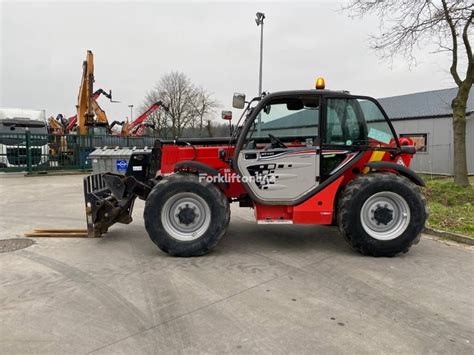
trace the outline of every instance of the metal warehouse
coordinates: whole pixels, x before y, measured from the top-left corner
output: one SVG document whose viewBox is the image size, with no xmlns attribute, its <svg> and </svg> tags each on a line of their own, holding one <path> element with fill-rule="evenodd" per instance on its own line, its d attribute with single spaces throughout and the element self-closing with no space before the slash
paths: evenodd
<svg viewBox="0 0 474 355">
<path fill-rule="evenodd" d="M 413 139 L 418 149 L 411 165 L 413 169 L 419 172 L 438 174 L 453 175 L 453 136 L 451 103 L 457 92 L 457 88 L 446 89 L 403 95 L 378 99 L 390 118 L 399 136 L 407 136 Z M 467 106 L 467 124 L 466 129 L 468 172 L 474 175 L 474 95 L 471 90 Z"/>
</svg>

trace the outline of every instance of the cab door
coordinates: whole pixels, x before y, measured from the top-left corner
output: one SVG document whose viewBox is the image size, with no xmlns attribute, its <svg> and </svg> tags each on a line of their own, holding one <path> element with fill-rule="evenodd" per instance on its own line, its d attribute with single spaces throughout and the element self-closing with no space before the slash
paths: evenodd
<svg viewBox="0 0 474 355">
<path fill-rule="evenodd" d="M 314 95 L 310 97 L 299 97 L 271 102 L 264 107 L 256 115 L 253 123 L 246 135 L 244 144 L 237 158 L 238 169 L 242 176 L 242 182 L 254 199 L 261 203 L 278 204 L 293 204 L 316 188 L 319 183 L 320 152 L 319 145 L 319 96 Z"/>
</svg>

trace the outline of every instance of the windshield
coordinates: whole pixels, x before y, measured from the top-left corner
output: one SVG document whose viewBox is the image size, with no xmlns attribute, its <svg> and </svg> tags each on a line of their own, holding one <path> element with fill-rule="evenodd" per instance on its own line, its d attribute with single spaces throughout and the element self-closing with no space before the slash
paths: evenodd
<svg viewBox="0 0 474 355">
<path fill-rule="evenodd" d="M 312 97 L 310 98 L 293 98 L 268 104 L 259 112 L 252 126 L 247 134 L 247 141 L 254 140 L 261 142 L 265 142 L 269 140 L 269 134 L 277 137 L 283 141 L 306 140 L 316 141 L 318 137 L 319 125 L 319 97 Z"/>
<path fill-rule="evenodd" d="M 46 124 L 43 121 L 26 118 L 13 117 L 15 118 L 10 118 L 0 119 L 0 144 L 11 145 L 24 145 L 26 129 L 32 134 L 32 145 L 43 145 L 47 144 L 47 133 L 48 133 Z"/>
</svg>

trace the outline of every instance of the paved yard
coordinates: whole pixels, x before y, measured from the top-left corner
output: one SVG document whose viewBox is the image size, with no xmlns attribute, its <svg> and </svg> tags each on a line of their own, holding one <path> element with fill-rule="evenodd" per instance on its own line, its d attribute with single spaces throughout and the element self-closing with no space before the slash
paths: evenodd
<svg viewBox="0 0 474 355">
<path fill-rule="evenodd" d="M 34 246 L 13 252 L 0 253 L 0 348 L 2 353 L 197 353 L 343 353 L 474 353 L 474 251 L 467 247 L 451 245 L 425 238 L 407 254 L 393 258 L 363 257 L 351 251 L 334 229 L 315 226 L 257 226 L 253 221 L 251 210 L 234 208 L 229 231 L 212 254 L 204 257 L 183 259 L 170 257 L 163 253 L 147 238 L 142 219 L 143 201 L 138 201 L 134 215 L 135 221 L 130 225 L 116 225 L 103 239 L 37 239 Z M 32 228 L 84 228 L 81 176 L 53 176 L 29 177 L 0 175 L 0 238 L 20 237 Z"/>
</svg>

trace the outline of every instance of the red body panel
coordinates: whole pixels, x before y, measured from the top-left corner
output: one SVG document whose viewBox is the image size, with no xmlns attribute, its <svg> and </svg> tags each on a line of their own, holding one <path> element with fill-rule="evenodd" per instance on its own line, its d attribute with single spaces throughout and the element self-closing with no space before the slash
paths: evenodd
<svg viewBox="0 0 474 355">
<path fill-rule="evenodd" d="M 293 206 L 275 206 L 256 204 L 255 203 L 256 217 L 258 221 L 267 221 L 265 222 L 276 221 L 289 220 L 296 224 L 331 224 L 333 219 L 334 205 L 334 200 L 340 185 L 344 177 L 341 176 L 322 190 L 301 204 Z"/>
<path fill-rule="evenodd" d="M 229 188 L 223 190 L 224 194 L 229 198 L 237 198 L 241 197 L 247 193 L 243 185 L 238 181 L 236 172 L 225 162 L 219 158 L 219 151 L 223 150 L 227 152 L 228 156 L 232 156 L 234 151 L 234 147 L 224 146 L 202 146 L 194 147 L 188 146 L 166 145 L 162 147 L 161 174 L 167 174 L 175 172 L 175 164 L 182 161 L 195 161 L 203 163 L 219 171 L 221 175 L 225 176 L 229 184 Z"/>
<path fill-rule="evenodd" d="M 334 201 L 338 190 L 343 179 L 343 175 L 309 199 L 293 208 L 293 222 L 297 224 L 330 224 L 332 223 L 334 208 Z"/>
<path fill-rule="evenodd" d="M 332 224 L 335 207 L 335 199 L 338 191 L 359 174 L 370 171 L 365 165 L 371 161 L 388 161 L 409 166 L 412 158 L 411 154 L 403 154 L 393 157 L 391 153 L 386 151 L 367 151 L 360 153 L 351 153 L 340 151 L 326 151 L 322 154 L 347 154 L 347 159 L 340 163 L 348 165 L 343 167 L 344 173 L 338 178 L 316 194 L 300 204 L 293 206 L 254 204 L 256 220 L 268 222 L 291 221 L 295 224 Z M 247 192 L 244 186 L 239 182 L 237 173 L 225 162 L 219 158 L 219 151 L 224 150 L 227 156 L 233 156 L 234 146 L 190 146 L 164 145 L 162 149 L 161 174 L 169 174 L 176 171 L 175 167 L 176 163 L 184 161 L 195 161 L 203 163 L 219 171 L 221 175 L 225 176 L 229 185 L 229 189 L 223 189 L 223 193 L 231 200 L 245 197 Z"/>
</svg>

